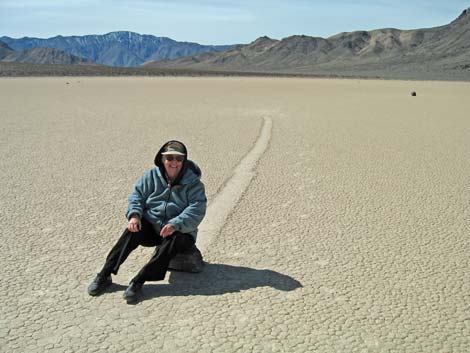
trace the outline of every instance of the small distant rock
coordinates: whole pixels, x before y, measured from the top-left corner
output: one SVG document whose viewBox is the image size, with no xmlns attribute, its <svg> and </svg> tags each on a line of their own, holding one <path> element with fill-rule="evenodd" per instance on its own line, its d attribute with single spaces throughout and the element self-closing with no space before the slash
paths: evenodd
<svg viewBox="0 0 470 353">
<path fill-rule="evenodd" d="M 417 93 L 414 91 L 412 91 L 411 94 L 411 96 L 417 96 Z"/>
<path fill-rule="evenodd" d="M 66 82 L 67 86 L 69 83 L 70 82 Z"/>
</svg>

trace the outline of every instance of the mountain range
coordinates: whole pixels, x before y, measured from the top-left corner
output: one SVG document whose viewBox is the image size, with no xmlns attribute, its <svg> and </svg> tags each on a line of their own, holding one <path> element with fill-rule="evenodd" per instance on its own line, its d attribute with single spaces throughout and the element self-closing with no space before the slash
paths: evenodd
<svg viewBox="0 0 470 353">
<path fill-rule="evenodd" d="M 55 64 L 76 65 L 74 64 L 83 65 L 93 65 L 92 61 L 72 55 L 63 51 L 52 48 L 33 48 L 19 51 L 15 51 L 6 44 L 0 41 L 0 61 L 5 62 L 14 62 L 38 64 Z"/>
<path fill-rule="evenodd" d="M 360 31 L 341 33 L 328 38 L 313 37 L 301 35 L 295 35 L 279 40 L 262 37 L 247 45 L 237 45 L 225 51 L 216 53 L 204 53 L 173 60 L 166 60 L 145 63 L 144 67 L 205 70 L 257 72 L 267 72 L 309 74 L 321 73 L 358 74 L 375 72 L 379 75 L 385 71 L 408 71 L 425 70 L 431 72 L 435 70 L 470 70 L 470 9 L 465 9 L 458 18 L 446 25 L 427 29 L 403 30 L 388 28 L 369 31 Z"/>
<path fill-rule="evenodd" d="M 408 30 L 389 28 L 366 31 L 345 32 L 326 38 L 296 35 L 279 40 L 263 36 L 246 45 L 204 46 L 196 43 L 178 42 L 168 38 L 127 32 L 112 32 L 105 35 L 96 35 L 64 37 L 60 36 L 48 39 L 0 37 L 0 75 L 11 75 L 18 71 L 22 75 L 27 75 L 28 67 L 17 63 L 12 67 L 13 62 L 26 62 L 39 64 L 79 64 L 83 69 L 72 71 L 106 75 L 125 74 L 149 75 L 199 73 L 273 74 L 339 76 L 355 76 L 414 79 L 443 79 L 470 80 L 470 8 L 465 10 L 451 23 L 437 27 Z M 35 74 L 53 74 L 54 69 L 51 65 L 44 71 L 37 65 L 32 69 Z M 67 65 L 63 65 L 58 71 L 62 75 L 67 73 Z M 127 66 L 111 69 L 94 63 L 110 66 Z"/>
<path fill-rule="evenodd" d="M 218 46 L 210 45 L 202 45 L 197 43 L 187 42 L 179 42 L 166 37 L 158 37 L 151 35 L 142 35 L 137 33 L 124 31 L 119 31 L 101 35 L 69 36 L 58 36 L 46 39 L 25 37 L 18 39 L 11 38 L 6 36 L 0 37 L 0 40 L 9 46 L 12 50 L 19 51 L 35 48 L 54 48 L 95 63 L 110 66 L 118 66 L 131 67 L 138 66 L 143 63 L 150 60 L 172 59 L 203 52 L 218 51 L 225 50 L 231 47 L 230 45 L 222 45 Z"/>
</svg>

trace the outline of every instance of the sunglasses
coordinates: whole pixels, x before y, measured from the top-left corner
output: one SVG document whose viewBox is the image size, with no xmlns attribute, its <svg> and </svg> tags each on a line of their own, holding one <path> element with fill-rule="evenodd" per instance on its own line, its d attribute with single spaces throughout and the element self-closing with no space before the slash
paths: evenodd
<svg viewBox="0 0 470 353">
<path fill-rule="evenodd" d="M 183 162 L 184 160 L 184 156 L 174 155 L 167 155 L 165 156 L 165 160 L 166 160 L 170 162 L 173 162 L 171 161 L 176 160 L 178 162 Z"/>
</svg>

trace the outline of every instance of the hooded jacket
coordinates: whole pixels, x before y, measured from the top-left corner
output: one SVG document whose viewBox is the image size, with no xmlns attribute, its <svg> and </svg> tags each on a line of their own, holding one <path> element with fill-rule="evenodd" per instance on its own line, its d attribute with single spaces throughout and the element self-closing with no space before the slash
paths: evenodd
<svg viewBox="0 0 470 353">
<path fill-rule="evenodd" d="M 173 184 L 168 181 L 162 159 L 162 154 L 167 144 L 175 141 L 167 141 L 160 149 L 156 155 L 155 160 L 155 166 L 146 172 L 137 182 L 131 194 L 128 199 L 128 205 L 126 216 L 129 220 L 133 215 L 137 215 L 141 218 L 143 217 L 152 224 L 158 234 L 163 227 L 169 223 L 173 225 L 176 231 L 191 234 L 195 241 L 197 236 L 197 228 L 205 214 L 207 201 L 204 186 L 200 179 L 202 174 L 200 168 L 192 161 L 187 159 L 187 151 L 184 145 L 185 155 L 182 168 Z"/>
</svg>

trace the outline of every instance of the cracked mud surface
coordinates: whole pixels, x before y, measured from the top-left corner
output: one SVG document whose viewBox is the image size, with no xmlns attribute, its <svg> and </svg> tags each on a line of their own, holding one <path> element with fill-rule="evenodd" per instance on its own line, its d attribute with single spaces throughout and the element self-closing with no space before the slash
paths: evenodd
<svg viewBox="0 0 470 353">
<path fill-rule="evenodd" d="M 465 83 L 245 78 L 28 78 L 0 80 L 1 156 L 0 218 L 2 222 L 0 272 L 4 288 L 0 300 L 0 351 L 11 352 L 355 352 L 466 352 L 470 344 L 470 221 L 469 206 L 470 152 L 469 85 Z M 266 117 L 272 120 L 268 146 L 255 164 L 254 175 L 203 254 L 208 264 L 201 274 L 170 273 L 164 282 L 145 284 L 143 301 L 130 307 L 121 298 L 124 287 L 151 254 L 151 249 L 137 249 L 125 263 L 108 292 L 93 299 L 85 291 L 125 224 L 124 213 L 128 195 L 136 179 L 152 164 L 155 151 L 166 139 L 179 138 L 187 144 L 191 158 L 201 166 L 209 200 L 215 200 L 242 161 L 258 140 Z"/>
</svg>

